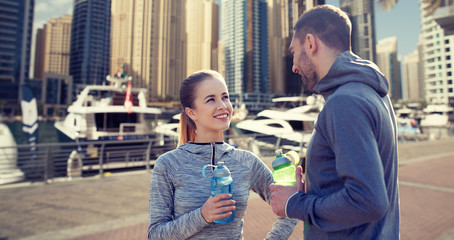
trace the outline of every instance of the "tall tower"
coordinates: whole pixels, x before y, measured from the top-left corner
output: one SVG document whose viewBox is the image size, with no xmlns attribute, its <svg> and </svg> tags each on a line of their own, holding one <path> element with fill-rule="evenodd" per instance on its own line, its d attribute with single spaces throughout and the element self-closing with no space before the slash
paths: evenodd
<svg viewBox="0 0 454 240">
<path fill-rule="evenodd" d="M 72 16 L 66 15 L 61 17 L 52 19 L 48 21 L 43 28 L 38 30 L 37 35 L 35 54 L 35 62 L 34 77 L 42 79 L 43 77 L 43 73 L 46 72 L 65 75 L 69 75 L 70 38 L 71 40 L 71 26 Z"/>
<path fill-rule="evenodd" d="M 102 84 L 109 73 L 110 45 L 110 30 L 111 4 L 111 0 L 75 0 L 74 2 L 71 32 L 70 65 L 69 73 L 73 78 L 75 88 L 74 97 L 86 84 Z"/>
<path fill-rule="evenodd" d="M 391 99 L 398 100 L 402 99 L 401 74 L 400 63 L 397 58 L 397 37 L 391 37 L 380 40 L 376 47 L 377 55 L 377 64 L 381 71 L 389 81 Z"/>
<path fill-rule="evenodd" d="M 360 57 L 371 61 L 376 62 L 376 52 L 375 48 L 376 44 L 375 35 L 375 28 L 374 5 L 374 1 L 368 0 L 340 0 L 340 8 L 349 14 L 352 25 L 352 35 L 351 39 L 352 43 L 352 51 Z"/>
<path fill-rule="evenodd" d="M 112 0 L 111 23 L 111 61 L 110 76 L 121 70 L 132 77 L 132 83 L 133 87 L 148 88 L 148 99 L 150 98 L 151 88 L 151 80 L 153 72 L 151 70 L 152 31 L 151 27 L 152 19 L 152 8 L 153 2 L 145 0 L 134 0 L 128 1 L 116 0 Z"/>
<path fill-rule="evenodd" d="M 187 71 L 186 76 L 198 70 L 205 69 L 209 69 L 218 70 L 218 51 L 219 29 L 219 6 L 212 0 L 191 0 L 186 2 L 186 24 L 187 46 Z"/>
<path fill-rule="evenodd" d="M 267 4 L 265 0 L 223 0 L 221 4 L 221 38 L 223 43 L 225 58 L 225 76 L 229 90 L 231 95 L 240 97 L 246 104 L 249 110 L 254 111 L 263 108 L 262 104 L 269 101 L 263 98 L 269 97 L 270 88 L 268 42 L 268 35 Z"/>
<path fill-rule="evenodd" d="M 185 11 L 186 0 L 152 0 L 151 31 L 152 42 L 151 49 L 151 80 L 150 85 L 151 91 L 149 94 L 154 98 L 173 98 L 179 95 L 179 87 L 181 83 L 186 77 L 186 51 L 185 18 L 186 20 Z"/>
<path fill-rule="evenodd" d="M 34 0 L 4 0 L 0 2 L 0 52 L 0 99 L 3 103 L 0 107 L 0 112 L 7 114 L 14 114 L 21 97 L 20 90 L 20 85 L 25 83 L 29 77 L 31 43 L 34 5 Z"/>
<path fill-rule="evenodd" d="M 422 49 L 423 57 L 424 71 L 425 87 L 426 101 L 430 104 L 449 104 L 454 107 L 454 83 L 453 85 L 454 78 L 453 74 L 454 70 L 454 35 L 446 36 L 442 28 L 437 24 L 432 15 L 427 14 L 426 10 L 425 10 L 428 4 L 424 0 L 420 0 L 421 14 L 421 31 L 423 39 L 423 45 Z"/>
<path fill-rule="evenodd" d="M 418 50 L 416 50 L 411 53 L 405 56 L 403 63 L 404 72 L 403 77 L 404 75 L 403 88 L 403 100 L 415 102 L 423 99 L 425 97 L 422 95 L 420 95 L 420 84 L 419 84 L 422 80 L 421 70 L 420 72 L 421 67 Z"/>
</svg>

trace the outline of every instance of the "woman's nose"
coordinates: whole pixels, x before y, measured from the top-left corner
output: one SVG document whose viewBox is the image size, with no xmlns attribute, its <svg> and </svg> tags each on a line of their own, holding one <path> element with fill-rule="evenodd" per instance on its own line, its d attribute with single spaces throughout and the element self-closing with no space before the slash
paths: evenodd
<svg viewBox="0 0 454 240">
<path fill-rule="evenodd" d="M 218 109 L 221 109 L 226 108 L 227 105 L 226 104 L 224 101 L 220 101 L 220 104 L 218 105 Z"/>
</svg>

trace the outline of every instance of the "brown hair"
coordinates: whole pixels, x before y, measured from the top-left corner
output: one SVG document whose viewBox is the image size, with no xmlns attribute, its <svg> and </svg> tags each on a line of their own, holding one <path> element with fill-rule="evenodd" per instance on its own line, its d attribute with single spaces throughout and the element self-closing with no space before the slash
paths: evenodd
<svg viewBox="0 0 454 240">
<path fill-rule="evenodd" d="M 222 75 L 216 71 L 210 70 L 199 70 L 201 71 L 194 72 L 183 81 L 180 86 L 180 91 L 179 93 L 182 110 L 180 116 L 179 136 L 179 140 L 178 144 L 179 146 L 186 143 L 190 141 L 194 141 L 196 136 L 196 126 L 194 122 L 185 112 L 185 108 L 194 108 L 194 101 L 196 97 L 196 92 L 197 88 L 201 82 L 209 78 L 214 78 L 219 79 L 225 81 Z"/>
<path fill-rule="evenodd" d="M 300 42 L 304 43 L 306 35 L 310 33 L 316 36 L 327 46 L 338 50 L 342 52 L 351 50 L 351 22 L 346 13 L 340 9 L 330 5 L 320 5 L 311 9 L 300 17 L 294 27 L 295 33 L 295 37 L 299 38 Z"/>
</svg>

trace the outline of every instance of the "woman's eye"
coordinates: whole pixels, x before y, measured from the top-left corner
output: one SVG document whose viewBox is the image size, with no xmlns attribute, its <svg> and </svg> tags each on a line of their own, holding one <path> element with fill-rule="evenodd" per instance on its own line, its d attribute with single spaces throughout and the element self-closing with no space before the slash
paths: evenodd
<svg viewBox="0 0 454 240">
<path fill-rule="evenodd" d="M 223 99 L 229 99 L 229 96 L 224 96 Z"/>
<path fill-rule="evenodd" d="M 215 100 L 212 98 L 211 98 L 207 100 L 207 103 Z"/>
</svg>

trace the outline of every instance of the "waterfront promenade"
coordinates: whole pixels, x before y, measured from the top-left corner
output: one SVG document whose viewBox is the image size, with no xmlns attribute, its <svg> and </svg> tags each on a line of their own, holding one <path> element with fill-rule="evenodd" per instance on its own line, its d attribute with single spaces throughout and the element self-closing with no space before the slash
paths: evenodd
<svg viewBox="0 0 454 240">
<path fill-rule="evenodd" d="M 133 240 L 146 239 L 148 198 L 150 174 L 145 171 L 117 173 L 101 178 L 85 178 L 71 181 L 55 179 L 53 183 L 23 183 L 0 186 L 0 240 L 9 239 L 40 239 L 44 240 L 61 239 L 81 240 L 98 239 L 120 239 Z M 441 240 L 454 239 L 454 138 L 444 140 L 401 143 L 399 147 L 400 163 L 399 173 L 401 204 L 401 239 L 413 239 Z M 275 217 L 270 208 L 257 195 L 251 194 L 245 219 L 244 232 L 245 239 L 263 239 L 271 227 Z M 291 239 L 303 239 L 301 221 L 295 229 Z M 272 157 L 262 158 L 267 164 L 271 163 Z"/>
</svg>

